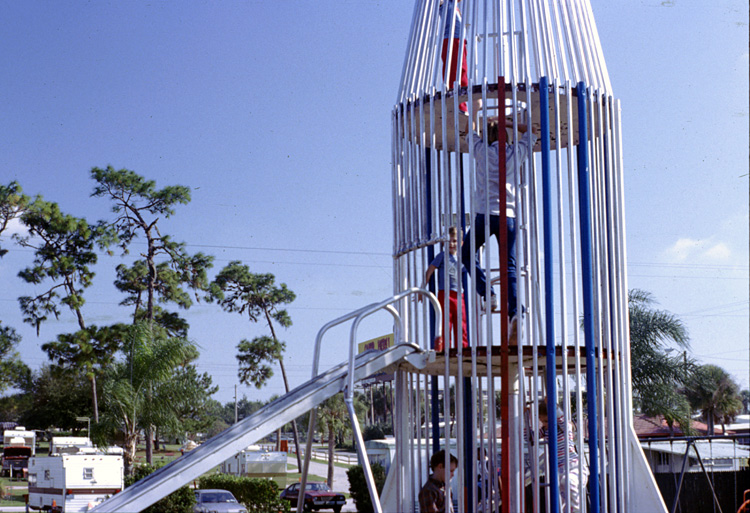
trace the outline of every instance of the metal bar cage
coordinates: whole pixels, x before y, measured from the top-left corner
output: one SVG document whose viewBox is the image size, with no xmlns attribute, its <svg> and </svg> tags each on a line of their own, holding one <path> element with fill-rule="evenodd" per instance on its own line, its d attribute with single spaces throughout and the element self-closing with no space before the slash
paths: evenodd
<svg viewBox="0 0 750 513">
<path fill-rule="evenodd" d="M 408 298 L 398 303 L 406 340 L 437 351 L 436 363 L 397 382 L 410 422 L 400 433 L 399 482 L 392 486 L 404 492 L 389 505 L 387 489 L 383 496 L 383 510 L 417 511 L 419 491 L 429 473 L 429 457 L 440 448 L 458 457 L 457 474 L 445 493 L 458 511 L 630 511 L 633 507 L 631 404 L 620 106 L 612 91 L 592 12 L 588 0 L 416 0 L 396 106 L 392 112 L 392 151 L 394 294 L 419 286 L 442 291 L 442 316 L 425 303 Z M 461 244 L 454 251 L 449 244 L 454 229 Z M 431 265 L 447 269 L 425 279 Z M 439 322 L 443 338 L 435 340 Z"/>
</svg>

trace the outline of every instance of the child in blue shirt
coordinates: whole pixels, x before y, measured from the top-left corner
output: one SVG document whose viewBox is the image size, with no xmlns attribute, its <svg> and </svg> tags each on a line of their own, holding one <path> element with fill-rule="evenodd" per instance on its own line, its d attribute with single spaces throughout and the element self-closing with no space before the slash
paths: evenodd
<svg viewBox="0 0 750 513">
<path fill-rule="evenodd" d="M 452 347 L 457 347 L 458 330 L 458 304 L 461 303 L 462 313 L 462 340 L 464 349 L 469 347 L 467 332 L 465 304 L 459 294 L 458 262 L 456 257 L 458 248 L 458 238 L 456 226 L 451 226 L 448 231 L 449 235 L 449 253 L 446 258 L 445 252 L 440 252 L 429 265 L 425 275 L 423 289 L 428 284 L 435 271 L 438 270 L 438 299 L 443 307 L 445 315 L 449 318 L 449 329 L 453 332 Z M 449 304 L 446 308 L 445 299 L 445 273 L 447 269 L 448 275 Z M 436 339 L 436 351 L 443 351 L 443 339 Z M 467 275 L 466 268 L 462 266 L 462 277 Z"/>
</svg>

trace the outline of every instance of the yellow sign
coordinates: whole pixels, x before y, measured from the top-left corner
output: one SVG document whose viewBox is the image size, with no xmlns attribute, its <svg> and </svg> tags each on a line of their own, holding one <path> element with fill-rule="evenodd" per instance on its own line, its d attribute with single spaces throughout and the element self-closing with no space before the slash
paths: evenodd
<svg viewBox="0 0 750 513">
<path fill-rule="evenodd" d="M 390 334 L 380 337 L 374 338 L 358 344 L 359 354 L 364 352 L 373 349 L 380 350 L 384 350 L 394 345 L 394 334 Z"/>
</svg>

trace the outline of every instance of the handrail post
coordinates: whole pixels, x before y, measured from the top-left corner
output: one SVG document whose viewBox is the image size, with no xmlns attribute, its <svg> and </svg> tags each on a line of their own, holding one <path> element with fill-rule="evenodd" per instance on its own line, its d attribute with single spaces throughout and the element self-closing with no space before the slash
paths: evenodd
<svg viewBox="0 0 750 513">
<path fill-rule="evenodd" d="M 394 339 L 398 342 L 403 332 L 402 320 L 398 312 L 391 304 L 413 294 L 427 296 L 438 315 L 442 315 L 440 303 L 429 290 L 413 287 L 379 303 L 373 303 L 329 322 L 320 329 L 317 335 L 314 350 L 312 373 L 312 378 L 316 377 L 319 372 L 320 353 L 323 335 L 331 328 L 354 318 L 351 335 L 348 376 L 344 399 L 352 423 L 359 459 L 361 460 L 373 505 L 377 508 L 377 513 L 383 513 L 371 469 L 364 450 L 364 443 L 362 435 L 353 405 L 354 369 L 356 332 L 360 321 L 364 318 L 384 308 L 393 315 L 395 321 Z M 310 414 L 308 432 L 305 455 L 300 482 L 300 491 L 297 502 L 297 511 L 302 511 L 304 504 L 304 492 L 307 482 L 316 418 L 316 409 L 311 409 Z M 442 325 L 438 325 L 438 334 L 442 336 Z"/>
</svg>

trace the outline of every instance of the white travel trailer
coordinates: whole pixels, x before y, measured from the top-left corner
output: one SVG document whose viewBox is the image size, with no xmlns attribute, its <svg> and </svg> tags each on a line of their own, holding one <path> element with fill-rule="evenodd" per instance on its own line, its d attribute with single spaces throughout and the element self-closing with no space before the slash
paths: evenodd
<svg viewBox="0 0 750 513">
<path fill-rule="evenodd" d="M 27 430 L 22 426 L 17 426 L 16 428 L 3 431 L 3 443 L 5 447 L 12 445 L 23 445 L 28 446 L 35 450 L 36 432 L 31 430 Z"/>
<path fill-rule="evenodd" d="M 124 486 L 124 470 L 122 448 L 111 448 L 106 451 L 99 450 L 92 447 L 78 447 L 75 453 L 60 453 L 46 457 L 32 457 L 29 462 L 28 478 L 29 494 L 28 504 L 31 509 L 64 513 L 77 512 L 86 512 L 107 498 L 121 491 Z"/>
<path fill-rule="evenodd" d="M 26 430 L 23 426 L 19 426 L 14 429 L 5 430 L 3 434 L 3 442 L 2 473 L 11 475 L 17 472 L 21 472 L 28 467 L 28 459 L 35 454 L 36 436 L 35 431 Z"/>
<path fill-rule="evenodd" d="M 50 444 L 49 454 L 54 455 L 67 453 L 68 454 L 75 454 L 82 448 L 92 448 L 94 447 L 91 441 L 88 437 L 53 437 Z"/>
<path fill-rule="evenodd" d="M 276 475 L 285 475 L 287 471 L 287 458 L 288 456 L 286 452 L 270 452 L 261 450 L 259 446 L 253 445 L 241 451 L 234 456 L 224 461 L 221 466 L 222 473 L 237 475 L 245 475 L 264 476 L 268 477 Z"/>
</svg>

